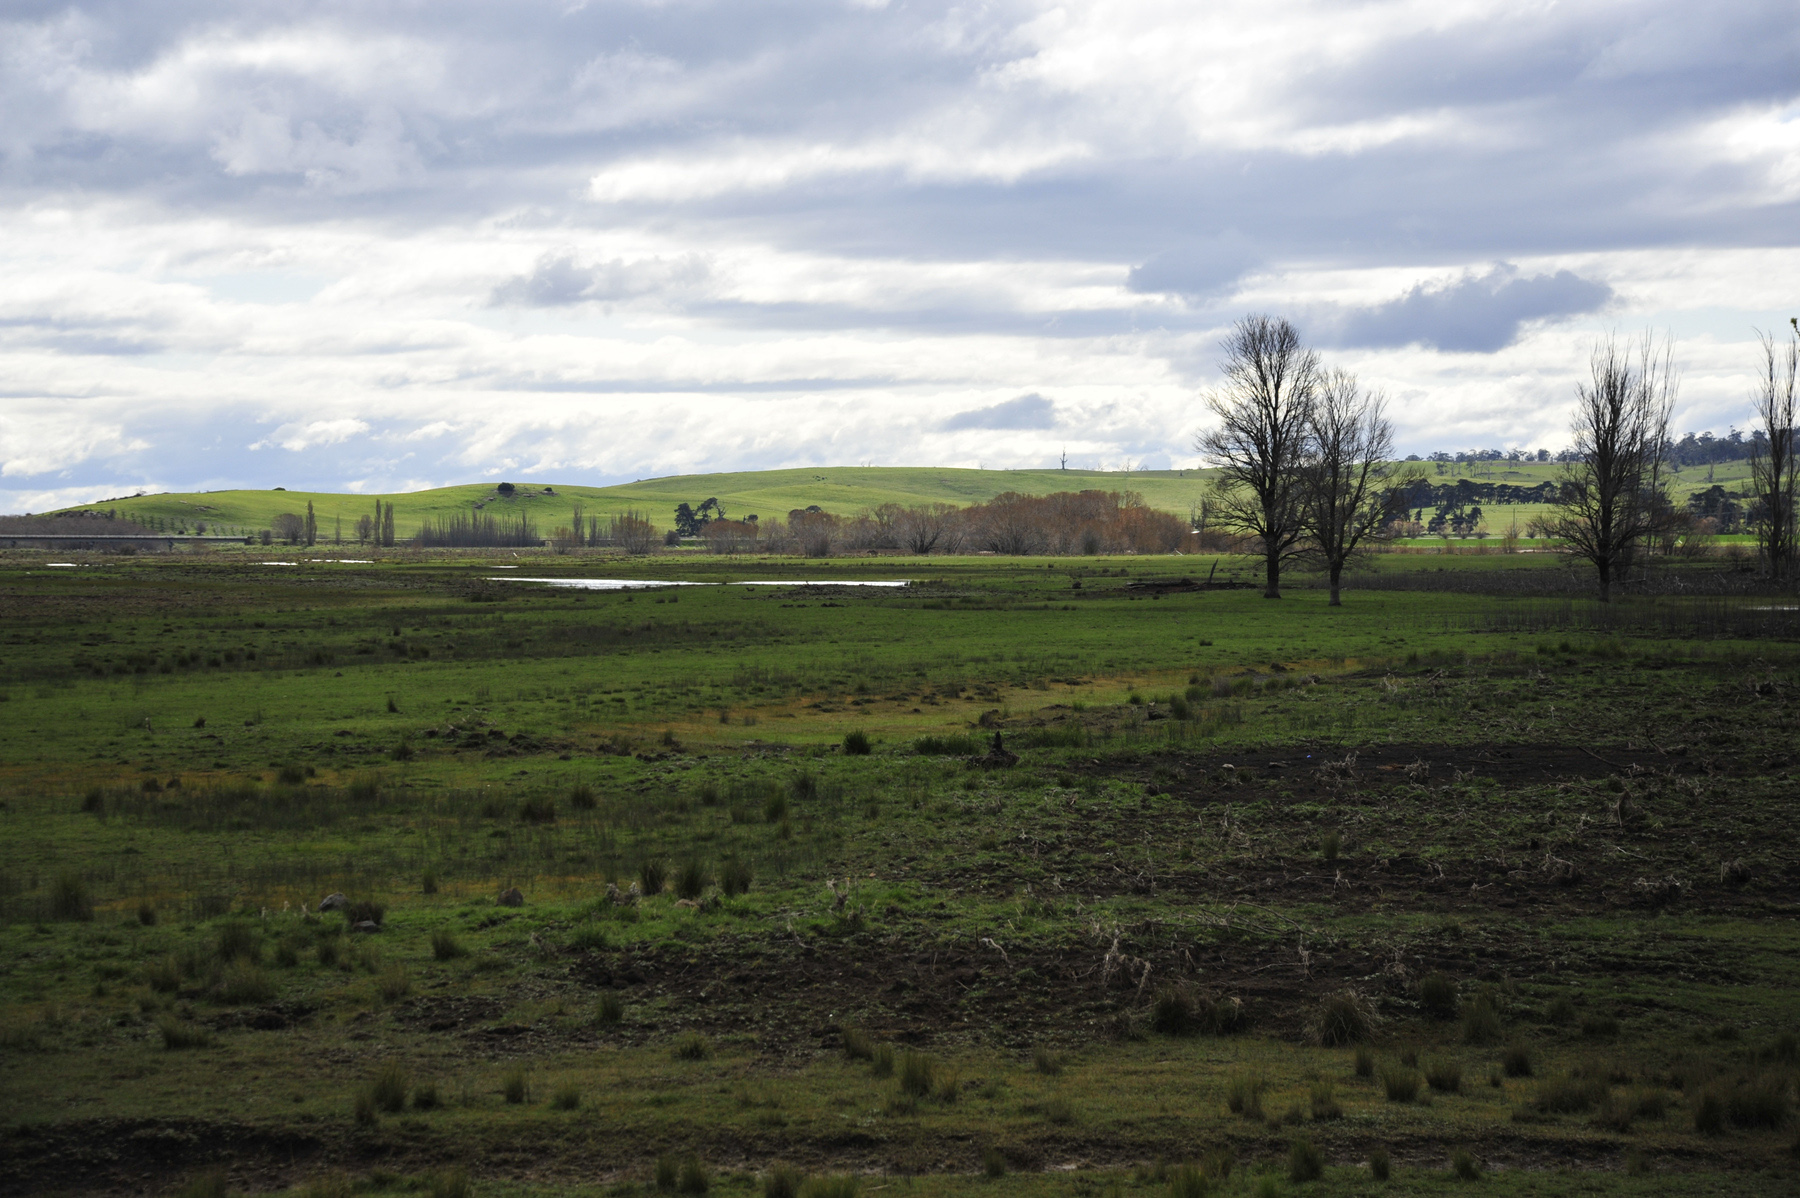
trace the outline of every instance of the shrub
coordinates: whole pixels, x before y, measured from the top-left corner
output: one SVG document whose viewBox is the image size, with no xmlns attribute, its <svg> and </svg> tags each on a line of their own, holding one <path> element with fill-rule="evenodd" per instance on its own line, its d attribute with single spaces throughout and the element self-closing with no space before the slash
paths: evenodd
<svg viewBox="0 0 1800 1198">
<path fill-rule="evenodd" d="M 577 810 L 594 810 L 598 804 L 594 789 L 586 783 L 578 783 L 570 790 L 569 799 L 571 808 Z"/>
<path fill-rule="evenodd" d="M 709 880 L 706 868 L 702 863 L 696 860 L 690 860 L 677 871 L 674 881 L 674 887 L 678 897 L 690 900 L 697 899 L 704 892 Z"/>
<path fill-rule="evenodd" d="M 788 1164 L 778 1162 L 770 1166 L 762 1181 L 762 1191 L 764 1198 L 796 1198 L 804 1180 L 804 1176 L 800 1170 Z"/>
<path fill-rule="evenodd" d="M 1412 1069 L 1401 1066 L 1381 1070 L 1380 1079 L 1387 1101 L 1403 1103 L 1414 1102 L 1419 1092 L 1421 1079 L 1419 1074 Z"/>
<path fill-rule="evenodd" d="M 872 746 L 866 733 L 861 730 L 854 730 L 845 736 L 843 744 L 844 752 L 848 755 L 858 756 L 871 754 Z"/>
<path fill-rule="evenodd" d="M 1371 1078 L 1374 1074 L 1375 1062 L 1373 1053 L 1365 1046 L 1358 1045 L 1354 1058 L 1354 1074 L 1359 1078 Z"/>
<path fill-rule="evenodd" d="M 211 1035 L 205 1029 L 166 1013 L 157 1019 L 156 1026 L 166 1051 L 209 1047 L 212 1042 Z"/>
<path fill-rule="evenodd" d="M 1476 997 L 1465 1013 L 1463 1023 L 1463 1041 L 1471 1045 L 1489 1045 L 1497 1043 L 1503 1038 L 1504 1028 L 1497 1000 L 1490 994 L 1484 992 Z"/>
<path fill-rule="evenodd" d="M 1177 1165 L 1168 1170 L 1169 1192 L 1171 1198 L 1207 1198 L 1208 1190 L 1208 1181 L 1203 1171 L 1193 1164 Z"/>
<path fill-rule="evenodd" d="M 1456 1093 L 1461 1091 L 1462 1073 L 1460 1063 L 1450 1059 L 1436 1059 L 1426 1063 L 1424 1072 L 1427 1083 L 1432 1090 L 1445 1093 Z"/>
<path fill-rule="evenodd" d="M 911 1051 L 901 1054 L 898 1064 L 899 1083 L 902 1092 L 915 1097 L 924 1097 L 929 1095 L 933 1087 L 934 1062 L 927 1054 Z"/>
<path fill-rule="evenodd" d="M 530 1091 L 528 1075 L 522 1067 L 514 1067 L 502 1078 L 502 1093 L 506 1104 L 519 1105 L 526 1102 Z"/>
<path fill-rule="evenodd" d="M 431 936 L 431 945 L 434 959 L 444 962 L 466 956 L 466 950 L 460 943 L 452 931 L 447 928 L 441 928 L 434 931 Z"/>
<path fill-rule="evenodd" d="M 842 1051 L 848 1060 L 870 1060 L 874 1054 L 874 1044 L 866 1032 L 853 1026 L 843 1025 L 840 1029 Z"/>
<path fill-rule="evenodd" d="M 732 859 L 724 862 L 720 868 L 719 881 L 721 890 L 728 896 L 735 896 L 747 893 L 751 886 L 753 878 L 750 863 L 740 860 Z"/>
<path fill-rule="evenodd" d="M 370 1095 L 377 1108 L 387 1113 L 396 1113 L 404 1108 L 410 1084 L 410 1078 L 404 1066 L 399 1061 L 389 1061 L 377 1072 L 370 1085 Z"/>
<path fill-rule="evenodd" d="M 658 895 L 663 891 L 667 877 L 667 868 L 664 862 L 654 859 L 646 859 L 639 866 L 639 879 L 643 893 L 647 897 Z"/>
<path fill-rule="evenodd" d="M 224 968 L 215 992 L 219 1000 L 230 1005 L 241 1005 L 267 1002 L 275 997 L 276 987 L 259 967 L 247 961 L 235 961 Z"/>
<path fill-rule="evenodd" d="M 1314 1019 L 1314 1036 L 1319 1043 L 1328 1047 L 1338 1047 L 1367 1040 L 1371 1032 L 1372 1019 L 1365 1001 L 1353 992 L 1345 991 L 1325 999 Z"/>
<path fill-rule="evenodd" d="M 1530 1077 L 1534 1074 L 1533 1063 L 1528 1049 L 1522 1045 L 1516 1044 L 1508 1047 L 1502 1058 L 1502 1068 L 1506 1076 L 1515 1078 Z"/>
<path fill-rule="evenodd" d="M 1037 1072 L 1051 1076 L 1060 1075 L 1065 1067 L 1065 1062 L 1062 1056 L 1046 1046 L 1035 1047 L 1032 1055 L 1033 1067 Z"/>
<path fill-rule="evenodd" d="M 546 798 L 525 799 L 519 806 L 517 816 L 519 822 L 544 824 L 556 822 L 556 812 L 553 800 Z"/>
<path fill-rule="evenodd" d="M 1316 1121 L 1328 1121 L 1340 1119 L 1343 1115 L 1342 1107 L 1336 1098 L 1334 1088 L 1329 1081 L 1318 1081 L 1311 1086 L 1309 1095 L 1311 1118 Z"/>
<path fill-rule="evenodd" d="M 412 1100 L 413 1107 L 417 1110 L 426 1111 L 438 1109 L 442 1105 L 438 1089 L 434 1082 L 421 1082 L 414 1089 Z"/>
<path fill-rule="evenodd" d="M 1288 1173 L 1290 1180 L 1299 1183 L 1309 1182 L 1317 1180 L 1322 1176 L 1324 1164 L 1322 1152 L 1305 1138 L 1295 1139 L 1290 1148 L 1288 1162 Z"/>
<path fill-rule="evenodd" d="M 554 1092 L 550 1103 L 555 1109 L 569 1111 L 577 1109 L 581 1102 L 581 1090 L 575 1083 L 566 1082 L 559 1085 Z"/>
<path fill-rule="evenodd" d="M 677 1189 L 680 1193 L 690 1195 L 704 1195 L 710 1190 L 711 1180 L 709 1172 L 697 1155 L 689 1154 L 682 1162 L 678 1173 Z"/>
<path fill-rule="evenodd" d="M 1391 1162 L 1389 1152 L 1384 1148 L 1378 1147 L 1370 1151 L 1368 1162 L 1371 1176 L 1375 1181 L 1382 1182 L 1388 1181 L 1391 1173 Z"/>
<path fill-rule="evenodd" d="M 1432 1018 L 1448 1020 L 1455 1017 L 1459 1009 L 1459 994 L 1456 982 L 1443 972 L 1434 972 L 1421 979 L 1418 988 L 1418 996 L 1422 1010 Z"/>
<path fill-rule="evenodd" d="M 91 921 L 93 917 L 93 904 L 87 885 L 80 875 L 73 871 L 63 871 L 57 875 L 51 887 L 50 904 L 52 917 L 57 920 L 68 921 Z"/>
<path fill-rule="evenodd" d="M 1473 1156 L 1465 1150 L 1458 1150 L 1453 1156 L 1451 1162 L 1451 1171 L 1456 1178 L 1466 1181 L 1478 1180 L 1482 1174 L 1479 1165 Z"/>
<path fill-rule="evenodd" d="M 1265 1084 L 1260 1077 L 1240 1073 L 1232 1076 L 1227 1082 L 1226 1103 L 1230 1113 L 1252 1120 L 1260 1120 L 1264 1117 L 1261 1099 Z"/>
<path fill-rule="evenodd" d="M 677 1039 L 674 1048 L 674 1056 L 680 1060 L 698 1061 L 710 1058 L 713 1050 L 710 1040 L 698 1031 L 690 1031 Z"/>
</svg>

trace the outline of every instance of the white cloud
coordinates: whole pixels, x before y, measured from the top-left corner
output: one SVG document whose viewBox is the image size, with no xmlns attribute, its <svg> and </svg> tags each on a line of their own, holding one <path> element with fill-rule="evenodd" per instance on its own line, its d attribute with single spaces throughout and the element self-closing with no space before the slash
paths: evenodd
<svg viewBox="0 0 1800 1198">
<path fill-rule="evenodd" d="M 318 446 L 336 445 L 370 431 L 369 423 L 355 418 L 339 418 L 335 419 L 283 424 L 272 435 L 247 446 L 251 450 L 277 448 L 295 452 Z"/>
</svg>

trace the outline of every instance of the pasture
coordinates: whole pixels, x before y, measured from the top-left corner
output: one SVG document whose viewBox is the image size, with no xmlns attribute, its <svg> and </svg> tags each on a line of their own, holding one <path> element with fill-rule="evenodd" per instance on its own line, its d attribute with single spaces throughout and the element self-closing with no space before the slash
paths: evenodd
<svg viewBox="0 0 1800 1198">
<path fill-rule="evenodd" d="M 0 570 L 0 1111 L 4 1193 L 822 1194 L 887 1190 L 916 1195 L 1771 1194 L 1800 1186 L 1793 1107 L 1800 1063 L 1795 622 L 1783 604 L 1755 598 L 1629 600 L 1610 613 L 1533 585 L 1566 568 L 1545 556 L 1384 557 L 1340 610 L 1300 577 L 1278 603 L 1245 586 L 1255 562 L 1201 557 L 760 559 L 390 551 L 362 564 L 263 551 L 129 558 L 8 553 Z M 692 584 L 591 591 L 543 582 L 581 577 Z"/>
</svg>

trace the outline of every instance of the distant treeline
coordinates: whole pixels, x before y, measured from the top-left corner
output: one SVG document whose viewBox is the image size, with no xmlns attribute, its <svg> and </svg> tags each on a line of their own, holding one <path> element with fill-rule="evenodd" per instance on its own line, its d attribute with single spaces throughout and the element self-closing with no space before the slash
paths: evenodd
<svg viewBox="0 0 1800 1198">
<path fill-rule="evenodd" d="M 424 524 L 413 538 L 413 544 L 420 548 L 456 548 L 479 547 L 502 548 L 536 547 L 542 545 L 543 537 L 523 513 L 515 520 L 502 521 L 491 515 L 483 516 L 452 514 Z"/>
<path fill-rule="evenodd" d="M 1723 437 L 1708 431 L 1687 433 L 1679 440 L 1665 442 L 1668 462 L 1682 468 L 1745 460 L 1768 445 L 1766 433 L 1759 429 L 1748 435 L 1733 427 Z M 1440 463 L 1498 463 L 1567 462 L 1577 457 L 1572 448 L 1559 451 L 1491 448 L 1459 451 L 1438 451 L 1422 457 L 1416 455 L 1406 460 Z M 1529 500 L 1500 500 L 1496 502 L 1540 502 Z"/>
</svg>

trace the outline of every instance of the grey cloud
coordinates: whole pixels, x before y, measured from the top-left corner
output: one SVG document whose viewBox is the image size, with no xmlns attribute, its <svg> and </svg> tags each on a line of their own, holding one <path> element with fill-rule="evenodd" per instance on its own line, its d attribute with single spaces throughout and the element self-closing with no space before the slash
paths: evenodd
<svg viewBox="0 0 1800 1198">
<path fill-rule="evenodd" d="M 696 254 L 673 259 L 654 258 L 631 261 L 620 259 L 586 264 L 572 248 L 543 254 L 529 274 L 518 276 L 496 287 L 491 296 L 492 304 L 543 307 L 563 306 L 592 301 L 618 302 L 694 288 L 704 284 L 711 274 L 708 262 Z"/>
<path fill-rule="evenodd" d="M 984 408 L 966 411 L 950 418 L 941 426 L 944 431 L 972 429 L 1017 430 L 1046 429 L 1055 426 L 1055 412 L 1053 402 L 1034 393 Z"/>
<path fill-rule="evenodd" d="M 1448 351 L 1492 353 L 1516 342 L 1523 324 L 1535 320 L 1564 318 L 1596 311 L 1614 296 L 1611 286 L 1566 271 L 1523 277 L 1510 265 L 1501 265 L 1481 274 L 1469 274 L 1447 284 L 1432 286 L 1419 284 L 1394 300 L 1360 309 L 1339 310 L 1319 321 L 1314 335 L 1324 342 L 1345 346 L 1386 347 L 1421 344 Z"/>
<path fill-rule="evenodd" d="M 1172 293 L 1194 298 L 1215 296 L 1223 292 L 1261 261 L 1260 256 L 1250 241 L 1235 230 L 1217 236 L 1159 252 L 1129 272 L 1127 286 L 1136 293 Z"/>
</svg>

